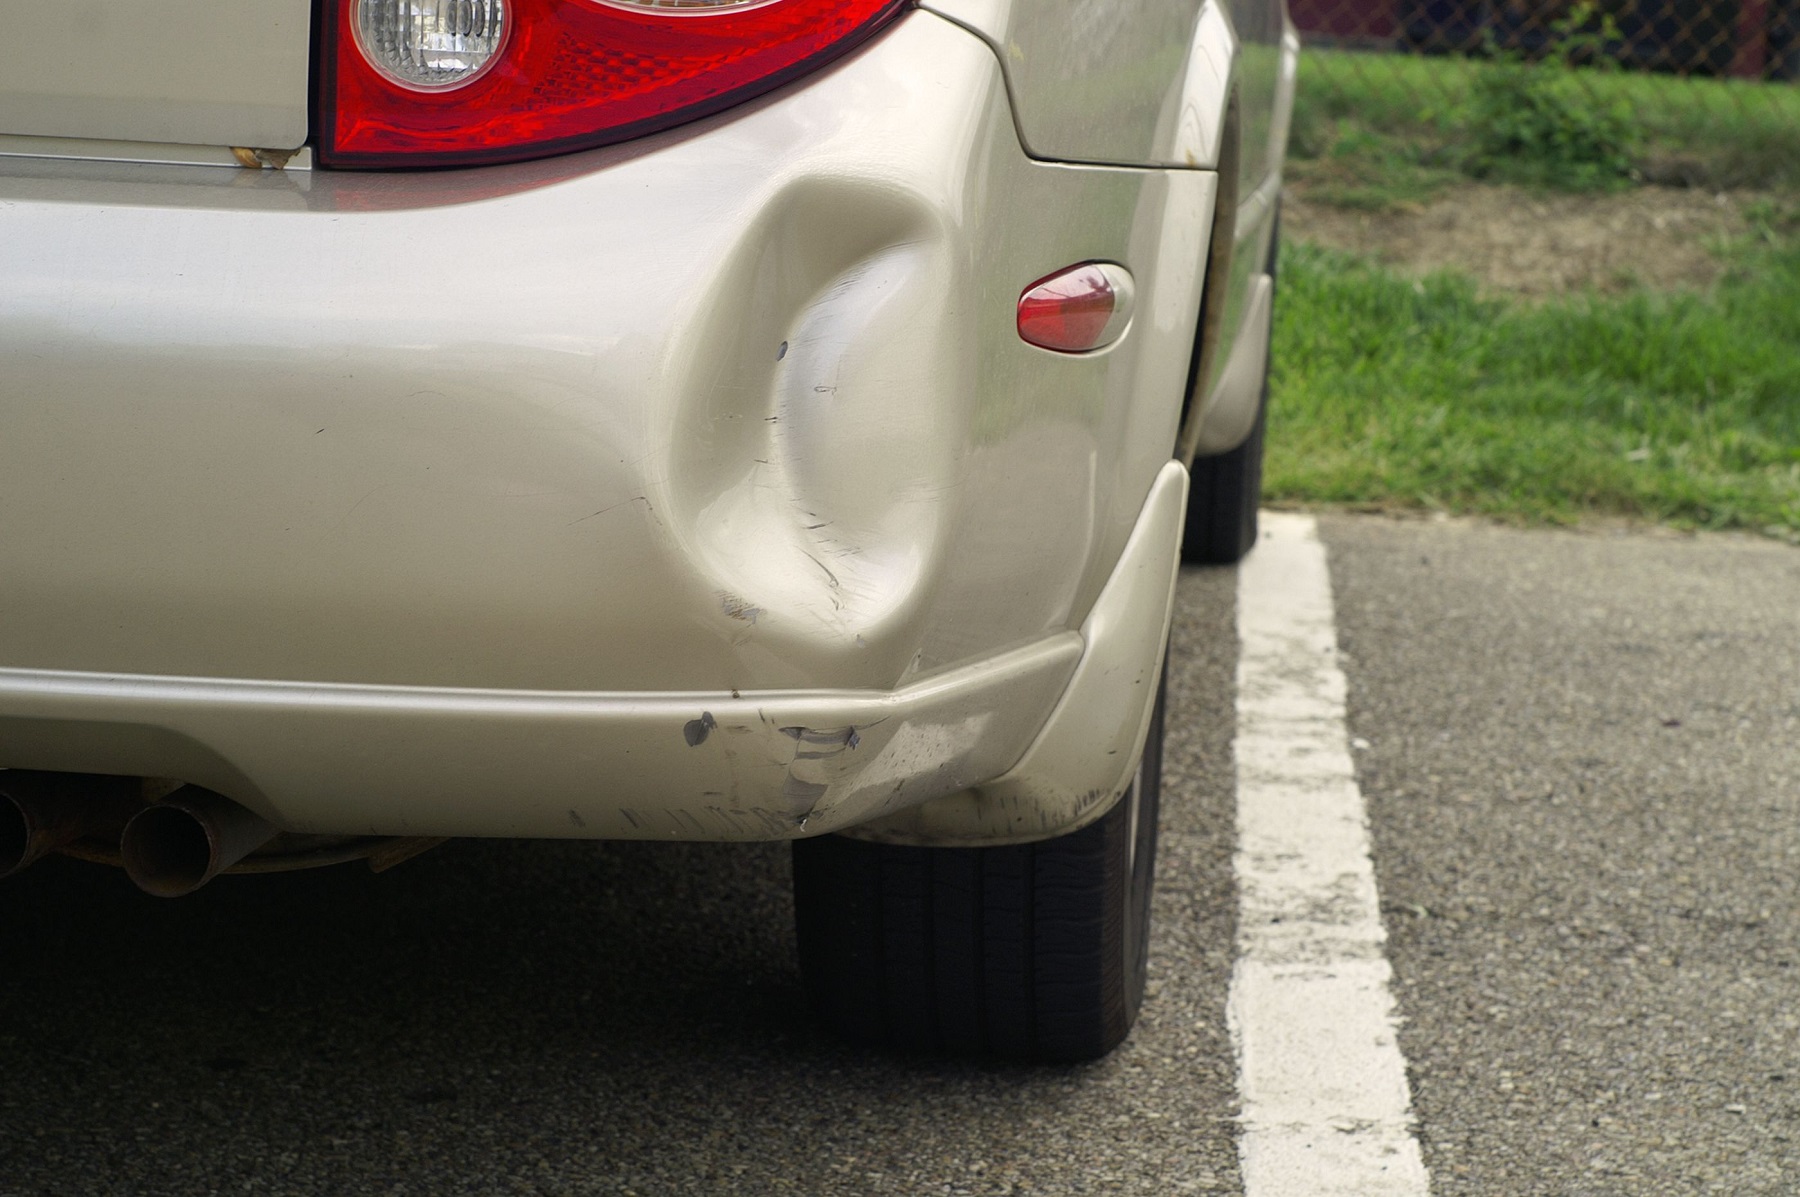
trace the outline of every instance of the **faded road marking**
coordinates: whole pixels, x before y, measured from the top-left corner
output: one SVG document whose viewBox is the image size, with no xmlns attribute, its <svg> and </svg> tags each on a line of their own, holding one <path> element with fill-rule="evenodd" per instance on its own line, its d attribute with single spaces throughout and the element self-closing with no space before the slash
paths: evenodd
<svg viewBox="0 0 1800 1197">
<path fill-rule="evenodd" d="M 1409 1090 L 1399 1045 L 1364 806 L 1348 752 L 1344 676 L 1339 666 L 1326 553 L 1311 517 L 1264 512 L 1259 543 L 1240 569 L 1237 761 L 1239 940 L 1227 1011 L 1238 1062 L 1241 1120 L 1240 1156 L 1246 1197 L 1425 1197 L 1429 1184 L 1412 1126 Z"/>
</svg>

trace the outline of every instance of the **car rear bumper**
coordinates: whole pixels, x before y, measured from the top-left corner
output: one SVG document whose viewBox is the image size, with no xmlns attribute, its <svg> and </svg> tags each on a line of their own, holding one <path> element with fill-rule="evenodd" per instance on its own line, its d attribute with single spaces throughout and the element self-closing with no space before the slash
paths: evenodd
<svg viewBox="0 0 1800 1197">
<path fill-rule="evenodd" d="M 1064 167 L 1023 155 L 993 52 L 967 31 L 922 11 L 824 74 L 726 115 L 640 143 L 521 166 L 395 176 L 0 160 L 0 765 L 149 773 L 211 785 L 298 831 L 762 838 L 881 810 L 870 788 L 822 812 L 790 768 L 831 773 L 831 732 L 906 802 L 996 777 L 1030 745 L 1083 651 L 1078 630 L 1108 580 L 1173 444 L 1194 328 L 1214 177 L 1203 171 Z M 1065 264 L 1118 261 L 1137 276 L 1137 313 L 1123 341 L 1092 356 L 1053 355 L 1021 343 L 1012 324 L 1020 288 Z M 736 785 L 746 823 L 694 813 Z M 691 751 L 682 730 L 709 713 L 717 726 Z M 639 795 L 668 818 L 638 829 Z"/>
<path fill-rule="evenodd" d="M 1026 754 L 1049 718 L 1089 677 L 1123 679 L 1099 712 L 1083 711 L 1079 721 L 1094 746 L 1040 787 L 1054 818 L 1074 826 L 1103 810 L 1140 745 L 1176 568 L 1185 471 L 1172 462 L 1164 468 L 1095 614 L 1080 632 L 1063 631 L 889 691 L 587 693 L 285 683 L 0 668 L 0 754 L 17 767 L 177 778 L 229 795 L 290 832 L 340 834 L 770 841 L 855 827 L 1000 777 Z M 1028 818 L 1029 788 L 995 825 L 954 826 L 955 838 L 1028 838 L 1060 829 Z"/>
</svg>

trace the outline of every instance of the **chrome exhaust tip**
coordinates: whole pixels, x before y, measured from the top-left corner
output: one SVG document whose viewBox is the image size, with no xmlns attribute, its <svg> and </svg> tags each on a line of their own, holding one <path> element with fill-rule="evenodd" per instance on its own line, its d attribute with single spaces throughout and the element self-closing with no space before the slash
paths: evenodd
<svg viewBox="0 0 1800 1197">
<path fill-rule="evenodd" d="M 251 811 L 217 793 L 189 784 L 136 814 L 125 827 L 120 840 L 120 858 L 129 877 L 143 892 L 162 897 L 177 897 L 192 893 L 275 837 L 279 830 Z"/>
</svg>

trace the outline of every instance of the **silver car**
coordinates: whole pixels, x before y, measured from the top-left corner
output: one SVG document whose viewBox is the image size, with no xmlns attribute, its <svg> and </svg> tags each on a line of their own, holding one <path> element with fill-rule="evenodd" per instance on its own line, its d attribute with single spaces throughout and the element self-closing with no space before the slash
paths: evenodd
<svg viewBox="0 0 1800 1197">
<path fill-rule="evenodd" d="M 384 868 L 450 837 L 793 841 L 801 966 L 821 1017 L 863 1042 L 1040 1059 L 1092 1058 L 1125 1036 L 1142 994 L 1162 739 L 1161 678 L 1178 562 L 1236 560 L 1254 542 L 1278 192 L 1298 42 L 1276 0 L 96 0 L 0 0 L 0 871 L 57 851 L 121 866 L 150 894 L 185 894 L 216 876 L 363 859 Z"/>
</svg>

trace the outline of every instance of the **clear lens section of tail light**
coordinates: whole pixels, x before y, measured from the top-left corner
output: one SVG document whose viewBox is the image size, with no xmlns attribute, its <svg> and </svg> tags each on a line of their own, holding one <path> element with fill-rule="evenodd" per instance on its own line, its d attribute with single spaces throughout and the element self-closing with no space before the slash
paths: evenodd
<svg viewBox="0 0 1800 1197">
<path fill-rule="evenodd" d="M 504 40 L 508 25 L 505 0 L 357 0 L 355 31 L 357 44 L 365 58 L 382 74 L 407 88 L 434 91 L 456 88 L 477 79 L 493 61 Z"/>
</svg>

